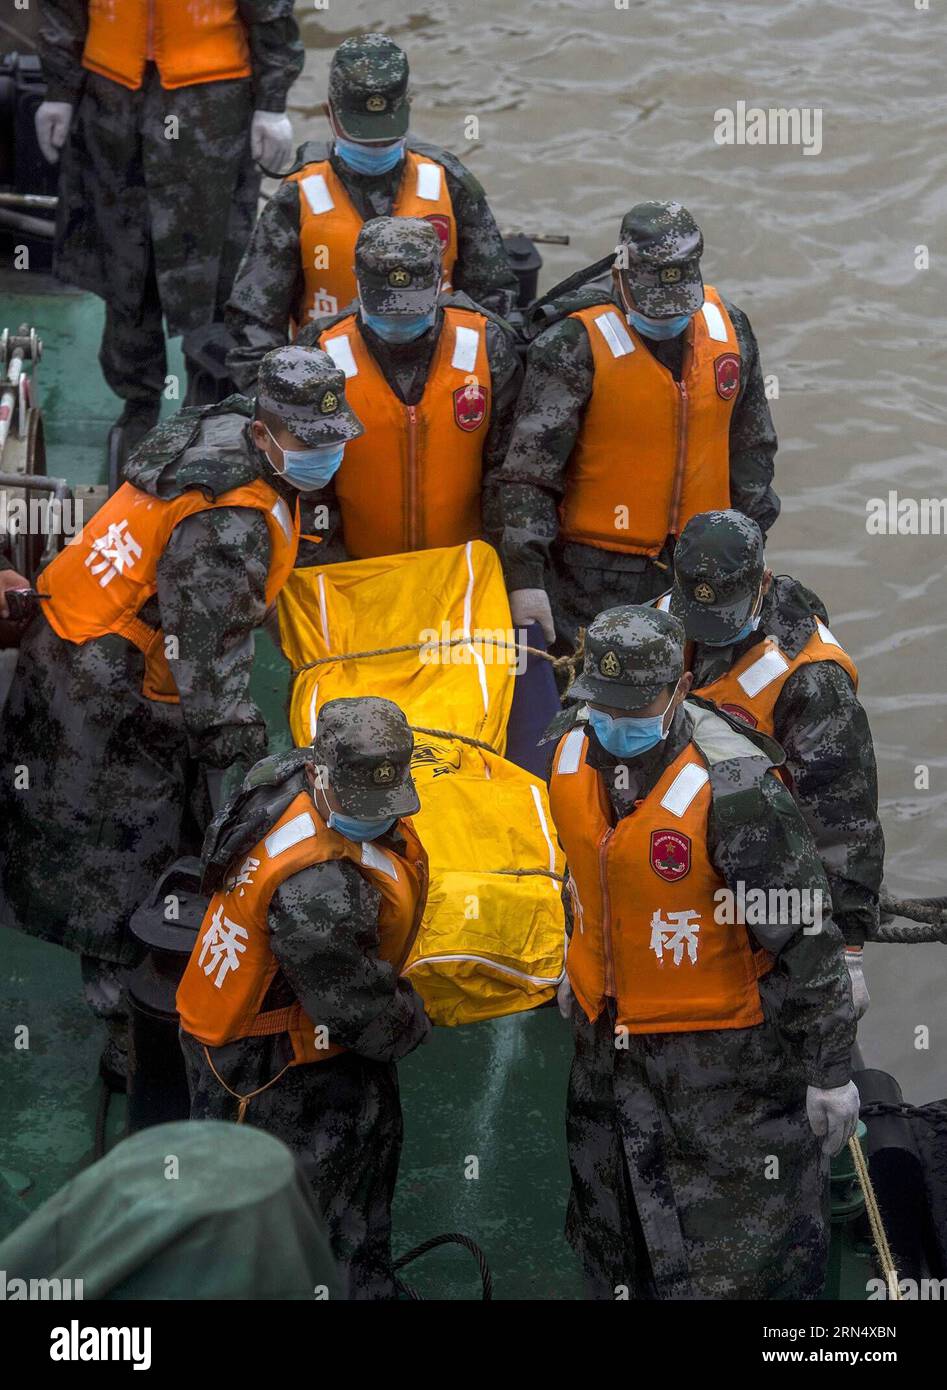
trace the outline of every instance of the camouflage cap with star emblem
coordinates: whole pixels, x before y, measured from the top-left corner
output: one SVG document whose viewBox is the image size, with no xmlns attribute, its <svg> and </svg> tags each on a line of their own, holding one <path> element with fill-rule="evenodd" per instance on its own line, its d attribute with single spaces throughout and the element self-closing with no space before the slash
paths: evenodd
<svg viewBox="0 0 947 1390">
<path fill-rule="evenodd" d="M 646 606 L 624 605 L 599 613 L 585 632 L 584 669 L 566 692 L 566 701 L 581 700 L 632 711 L 646 707 L 668 687 L 676 685 L 684 670 L 684 631 L 677 619 L 659 610 Z"/>
<path fill-rule="evenodd" d="M 325 446 L 346 442 L 362 435 L 364 428 L 345 401 L 345 374 L 326 353 L 318 349 L 286 345 L 270 352 L 261 359 L 257 388 L 257 401 L 262 408 L 280 419 L 288 431 L 301 443 L 313 446 Z"/>
<path fill-rule="evenodd" d="M 386 698 L 368 696 L 330 699 L 318 712 L 317 731 L 312 745 L 314 764 L 325 768 L 329 785 L 338 797 L 342 814 L 360 817 L 407 816 L 415 814 L 421 807 L 410 769 L 414 738 L 401 708 Z"/>
<path fill-rule="evenodd" d="M 718 510 L 694 515 L 687 524 L 676 545 L 674 556 L 674 581 L 669 604 L 670 611 L 682 621 L 688 640 L 723 645 L 738 634 L 752 615 L 758 599 L 765 568 L 763 536 L 756 522 L 734 510 Z"/>
<path fill-rule="evenodd" d="M 407 56 L 391 39 L 379 32 L 345 39 L 333 56 L 329 76 L 329 99 L 335 121 L 344 137 L 363 142 L 391 142 L 405 136 L 409 122 L 409 101 L 407 93 L 409 71 Z"/>
<path fill-rule="evenodd" d="M 370 313 L 395 314 L 414 314 L 428 312 L 439 296 L 442 279 L 442 251 L 440 238 L 432 224 L 423 218 L 403 217 L 378 217 L 364 223 L 357 238 L 355 250 L 355 272 L 362 303 Z"/>
<path fill-rule="evenodd" d="M 638 310 L 648 317 L 657 318 L 696 312 L 704 303 L 704 289 L 700 266 L 703 244 L 702 233 L 689 212 L 679 202 L 643 202 L 632 208 L 622 219 L 619 242 L 621 254 L 627 261 L 627 268 L 619 267 Z"/>
</svg>

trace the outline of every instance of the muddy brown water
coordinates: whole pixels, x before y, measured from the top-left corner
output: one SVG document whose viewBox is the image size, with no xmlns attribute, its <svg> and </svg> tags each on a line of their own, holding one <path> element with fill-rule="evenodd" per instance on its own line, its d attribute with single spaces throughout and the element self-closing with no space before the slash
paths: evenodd
<svg viewBox="0 0 947 1390">
<path fill-rule="evenodd" d="M 748 312 L 760 342 L 764 371 L 777 379 L 777 484 L 784 506 L 768 547 L 773 569 L 798 575 L 826 599 L 834 629 L 860 666 L 862 695 L 874 730 L 887 846 L 887 884 L 896 895 L 947 893 L 947 706 L 944 599 L 947 540 L 943 535 L 868 534 L 868 499 L 947 497 L 944 457 L 944 226 L 947 149 L 942 77 L 947 43 L 943 14 L 916 9 L 910 0 L 851 3 L 629 3 L 457 3 L 387 0 L 297 8 L 307 47 L 307 66 L 292 95 L 291 115 L 299 138 L 323 136 L 321 108 L 332 49 L 346 35 L 379 28 L 407 49 L 412 64 L 413 130 L 457 152 L 483 181 L 501 226 L 570 234 L 569 248 L 545 247 L 541 289 L 609 250 L 626 207 L 646 198 L 678 198 L 694 212 L 705 234 L 704 277 Z M 947 953 L 942 946 L 868 947 L 866 965 L 873 1003 L 859 1033 L 866 1062 L 895 1072 L 911 1100 L 947 1095 Z M 821 110 L 821 151 L 805 155 L 802 145 L 716 144 L 716 111 L 746 107 Z M 930 268 L 917 269 L 918 247 L 929 248 Z M 479 121 L 478 139 L 465 137 L 471 115 Z"/>
</svg>

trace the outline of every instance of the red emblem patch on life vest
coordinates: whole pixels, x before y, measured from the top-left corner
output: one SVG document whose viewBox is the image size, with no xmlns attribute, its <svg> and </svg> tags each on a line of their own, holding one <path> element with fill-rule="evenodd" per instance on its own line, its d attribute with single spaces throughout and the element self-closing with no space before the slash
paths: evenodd
<svg viewBox="0 0 947 1390">
<path fill-rule="evenodd" d="M 455 423 L 464 431 L 471 432 L 478 428 L 486 417 L 487 395 L 486 389 L 480 385 L 469 384 L 454 391 L 453 396 Z"/>
<path fill-rule="evenodd" d="M 450 241 L 450 221 L 448 217 L 442 214 L 430 214 L 424 216 L 423 220 L 427 221 L 433 225 L 441 242 L 442 251 L 448 248 Z"/>
<path fill-rule="evenodd" d="M 757 718 L 744 708 L 734 703 L 721 703 L 720 708 L 727 713 L 752 728 L 756 728 L 758 724 Z"/>
<path fill-rule="evenodd" d="M 724 400 L 731 400 L 737 393 L 740 383 L 740 360 L 737 355 L 729 353 L 716 358 L 714 364 L 717 394 Z"/>
<path fill-rule="evenodd" d="M 677 882 L 687 875 L 691 866 L 691 841 L 689 837 L 673 830 L 658 830 L 651 833 L 650 854 L 650 864 L 655 873 L 667 882 Z"/>
</svg>

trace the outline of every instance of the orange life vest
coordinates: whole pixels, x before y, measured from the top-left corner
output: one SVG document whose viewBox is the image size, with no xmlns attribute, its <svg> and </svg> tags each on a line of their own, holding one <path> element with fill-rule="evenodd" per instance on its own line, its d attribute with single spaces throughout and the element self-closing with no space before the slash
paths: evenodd
<svg viewBox="0 0 947 1390">
<path fill-rule="evenodd" d="M 568 864 L 574 909 L 574 925 L 567 956 L 567 971 L 576 998 L 590 1021 L 596 1020 L 609 996 L 617 1002 L 617 1023 L 632 1033 L 684 1032 L 753 1026 L 763 1020 L 757 980 L 773 964 L 771 955 L 753 949 L 745 927 L 721 925 L 715 921 L 715 893 L 727 886 L 710 861 L 706 843 L 711 791 L 706 765 L 693 742 L 666 769 L 648 796 L 614 826 L 603 778 L 586 763 L 588 736 L 580 725 L 565 734 L 557 747 L 550 787 L 551 809 Z"/>
<path fill-rule="evenodd" d="M 774 714 L 776 705 L 788 678 L 802 666 L 820 661 L 834 661 L 845 670 L 857 691 L 858 673 L 855 664 L 823 623 L 816 617 L 816 629 L 796 657 L 788 657 L 771 636 L 752 647 L 722 676 L 708 685 L 695 689 L 692 693 L 713 702 L 719 708 L 765 734 L 774 737 Z M 667 609 L 669 595 L 662 595 L 655 605 Z"/>
<path fill-rule="evenodd" d="M 267 834 L 248 854 L 239 869 L 211 900 L 176 996 L 182 1028 L 200 1041 L 216 1047 L 243 1037 L 289 1033 L 296 1064 L 321 1061 L 347 1050 L 339 1044 L 331 1044 L 298 1002 L 284 1009 L 260 1011 L 267 992 L 279 966 L 270 944 L 267 917 L 272 894 L 286 879 L 317 863 L 346 859 L 382 894 L 379 912 L 380 957 L 400 971 L 410 951 L 425 907 L 428 859 L 409 818 L 397 823 L 406 843 L 404 856 L 370 842 L 353 842 L 327 826 L 316 810 L 310 794 L 301 792 Z"/>
<path fill-rule="evenodd" d="M 489 426 L 491 376 L 486 347 L 486 319 L 480 314 L 447 306 L 422 399 L 416 406 L 405 406 L 393 392 L 362 338 L 355 314 L 344 318 L 320 335 L 319 344 L 346 374 L 346 399 L 365 427 L 365 433 L 347 445 L 343 461 L 335 479 L 346 548 L 351 557 L 361 558 L 462 544 L 480 536 L 482 453 Z"/>
<path fill-rule="evenodd" d="M 175 527 L 186 517 L 209 509 L 240 506 L 264 512 L 272 546 L 265 594 L 268 605 L 272 603 L 293 568 L 298 543 L 299 521 L 298 503 L 293 517 L 286 503 L 262 478 L 209 499 L 201 489 L 190 489 L 169 500 L 159 499 L 125 482 L 46 568 L 37 581 L 38 590 L 51 596 L 41 609 L 55 632 L 63 639 L 78 644 L 114 633 L 132 642 L 145 656 L 143 692 L 148 698 L 171 704 L 180 700 L 168 661 L 163 630 L 151 628 L 137 614 L 157 589 L 157 565 Z"/>
<path fill-rule="evenodd" d="M 574 314 L 586 327 L 594 361 L 593 389 L 569 463 L 566 489 L 560 508 L 561 539 L 608 550 L 658 556 L 668 535 L 677 535 L 693 514 L 730 507 L 730 418 L 740 382 L 740 351 L 733 325 L 716 291 L 707 285 L 703 309 L 694 315 L 685 333 L 682 379 L 679 383 L 655 357 L 615 305 L 597 305 Z"/>
<path fill-rule="evenodd" d="M 249 77 L 252 73 L 247 33 L 239 16 L 237 0 L 188 0 L 89 0 L 87 33 L 82 60 L 83 67 L 133 90 L 141 87 L 146 61 L 155 61 L 163 88 L 169 89 L 227 79 Z"/>
<path fill-rule="evenodd" d="M 355 245 L 363 222 L 329 160 L 314 161 L 286 177 L 299 184 L 299 238 L 304 284 L 303 296 L 293 315 L 297 327 L 314 318 L 335 314 L 355 298 L 357 291 L 354 269 Z M 443 166 L 428 157 L 406 150 L 401 184 L 390 215 L 420 218 L 431 221 L 442 239 L 444 289 L 449 289 L 458 250 L 456 219 Z"/>
</svg>

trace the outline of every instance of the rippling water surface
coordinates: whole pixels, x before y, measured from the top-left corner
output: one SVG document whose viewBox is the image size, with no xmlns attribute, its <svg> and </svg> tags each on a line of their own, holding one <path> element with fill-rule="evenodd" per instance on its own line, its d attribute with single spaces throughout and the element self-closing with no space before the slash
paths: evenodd
<svg viewBox="0 0 947 1390">
<path fill-rule="evenodd" d="M 943 15 L 916 10 L 910 0 L 680 3 L 533 3 L 331 2 L 328 12 L 297 4 L 308 51 L 306 72 L 294 90 L 292 114 L 299 137 L 324 135 L 322 103 L 332 48 L 348 34 L 381 29 L 408 50 L 412 66 L 413 130 L 457 152 L 484 182 L 501 226 L 570 234 L 569 248 L 544 248 L 543 288 L 610 249 L 623 211 L 644 198 L 678 198 L 692 210 L 706 235 L 705 277 L 748 312 L 760 342 L 764 371 L 777 376 L 778 486 L 784 505 L 768 551 L 773 569 L 798 575 L 825 598 L 837 634 L 857 661 L 876 743 L 888 850 L 886 883 L 895 894 L 947 893 L 947 686 L 944 536 L 869 536 L 865 502 L 895 489 L 903 498 L 947 497 L 944 461 L 945 149 L 944 61 L 947 50 Z M 919 1101 L 947 1094 L 947 951 L 930 947 L 869 947 L 867 965 L 873 1003 L 859 1034 L 867 1062 L 896 1072 L 910 1098 Z M 713 113 L 740 101 L 750 106 L 821 108 L 823 149 L 817 157 L 790 146 L 717 146 Z M 930 1050 L 915 1048 L 915 1027 L 931 1028 Z M 479 140 L 464 137 L 466 116 L 479 117 Z M 915 269 L 918 246 L 930 247 L 931 268 Z M 929 768 L 929 790 L 916 789 L 916 769 Z"/>
</svg>

